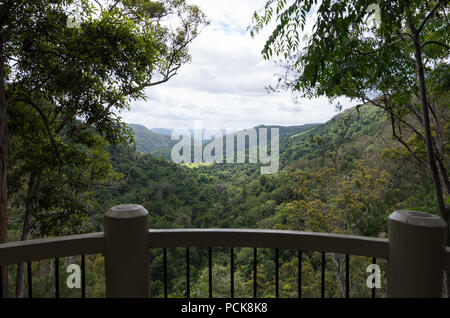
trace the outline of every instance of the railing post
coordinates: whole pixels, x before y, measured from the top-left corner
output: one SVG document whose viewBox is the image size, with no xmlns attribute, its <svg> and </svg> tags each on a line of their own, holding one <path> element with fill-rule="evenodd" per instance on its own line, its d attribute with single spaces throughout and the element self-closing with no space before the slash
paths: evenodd
<svg viewBox="0 0 450 318">
<path fill-rule="evenodd" d="M 441 217 L 427 213 L 405 210 L 400 210 L 391 214 L 389 218 L 389 248 L 387 282 L 387 296 L 396 298 L 431 297 L 441 297 L 442 292 L 443 272 L 445 264 L 445 251 L 447 230 L 446 229 L 446 224 Z"/>
<path fill-rule="evenodd" d="M 121 205 L 112 208 L 105 213 L 104 220 L 105 248 L 105 271 L 106 297 L 121 298 L 135 297 L 136 298 L 145 298 L 149 297 L 149 260 L 148 237 L 148 213 L 145 208 L 139 205 Z"/>
</svg>

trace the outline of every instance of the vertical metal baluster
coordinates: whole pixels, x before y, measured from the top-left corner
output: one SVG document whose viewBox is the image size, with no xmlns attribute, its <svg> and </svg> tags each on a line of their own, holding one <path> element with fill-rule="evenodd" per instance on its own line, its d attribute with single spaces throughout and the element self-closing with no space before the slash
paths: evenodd
<svg viewBox="0 0 450 318">
<path fill-rule="evenodd" d="M 321 278 L 321 298 L 324 298 L 325 296 L 325 253 L 326 252 L 322 251 L 322 258 L 321 271 L 322 269 Z"/>
<path fill-rule="evenodd" d="M 302 298 L 302 255 L 303 255 L 302 251 L 298 251 L 298 298 Z"/>
<path fill-rule="evenodd" d="M 55 258 L 54 262 L 55 268 L 55 298 L 59 298 L 59 258 Z"/>
<path fill-rule="evenodd" d="M 235 248 L 231 247 L 230 254 L 230 290 L 231 298 L 234 298 L 234 249 Z"/>
<path fill-rule="evenodd" d="M 3 298 L 3 286 L 2 273 L 1 275 L 2 271 L 2 265 L 0 265 L 0 298 Z"/>
<path fill-rule="evenodd" d="M 186 294 L 186 298 L 190 298 L 190 254 L 189 247 L 187 247 L 186 250 L 186 289 L 187 287 Z"/>
<path fill-rule="evenodd" d="M 153 298 L 152 289 L 151 291 L 152 281 L 152 250 L 150 247 L 148 250 L 148 275 L 149 273 L 148 279 L 148 283 L 149 283 L 148 287 L 149 291 L 148 294 L 148 298 Z"/>
<path fill-rule="evenodd" d="M 81 256 L 81 296 L 82 298 L 86 298 L 86 293 L 85 276 L 85 256 L 83 253 Z"/>
<path fill-rule="evenodd" d="M 346 285 L 345 290 L 345 297 L 348 298 L 350 297 L 350 261 L 349 256 L 347 253 L 345 256 L 345 281 Z"/>
<path fill-rule="evenodd" d="M 164 282 L 164 298 L 168 298 L 168 278 L 167 261 L 167 248 L 163 248 L 163 264 Z"/>
<path fill-rule="evenodd" d="M 208 257 L 209 275 L 209 298 L 212 298 L 212 247 L 209 247 L 208 250 Z"/>
<path fill-rule="evenodd" d="M 372 298 L 376 298 L 376 288 L 375 285 L 372 289 Z M 374 258 L 376 257 L 372 258 L 372 264 L 376 264 L 376 258 Z M 374 283 L 375 278 L 374 276 L 373 281 Z"/>
<path fill-rule="evenodd" d="M 253 281 L 254 279 L 253 293 L 253 297 L 256 298 L 257 298 L 257 248 L 254 248 L 253 258 L 254 258 L 253 271 L 254 269 Z"/>
<path fill-rule="evenodd" d="M 31 262 L 27 262 L 27 272 L 28 290 L 28 297 L 31 298 L 32 298 L 32 266 L 31 268 L 32 263 Z"/>
<path fill-rule="evenodd" d="M 279 298 L 279 249 L 275 249 L 275 284 L 276 298 Z"/>
</svg>

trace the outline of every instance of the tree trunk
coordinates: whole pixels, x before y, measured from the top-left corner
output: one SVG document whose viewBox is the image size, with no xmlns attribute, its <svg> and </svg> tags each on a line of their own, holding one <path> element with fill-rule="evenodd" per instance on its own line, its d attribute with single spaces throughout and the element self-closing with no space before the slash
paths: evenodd
<svg viewBox="0 0 450 318">
<path fill-rule="evenodd" d="M 422 110 L 423 124 L 425 136 L 425 142 L 432 180 L 434 187 L 436 199 L 440 216 L 447 222 L 447 245 L 450 245 L 450 225 L 449 212 L 445 205 L 443 190 L 440 174 L 435 157 L 435 152 L 429 114 L 427 95 L 422 57 L 421 46 L 419 40 L 419 34 L 413 25 L 410 25 L 410 29 L 412 33 L 413 37 L 414 50 L 416 63 L 416 68 L 418 83 L 420 94 L 420 101 Z M 449 290 L 450 284 L 450 279 L 447 279 L 447 290 Z M 447 272 L 447 277 L 449 276 Z"/>
<path fill-rule="evenodd" d="M 36 176 L 36 174 L 32 173 L 30 174 L 29 183 L 27 197 L 25 213 L 23 224 L 23 228 L 21 236 L 21 241 L 27 240 L 30 232 L 32 228 L 32 215 L 36 194 L 39 186 L 40 176 Z M 15 296 L 18 298 L 22 298 L 23 296 L 24 283 L 25 263 L 21 263 L 17 265 L 16 287 Z"/>
<path fill-rule="evenodd" d="M 335 269 L 335 274 L 338 284 L 339 290 L 341 294 L 341 296 L 345 298 L 346 296 L 345 278 L 343 273 L 344 271 L 343 265 L 345 261 L 343 258 L 343 255 L 338 255 L 335 253 L 331 253 L 332 257 L 331 259 Z"/>
<path fill-rule="evenodd" d="M 8 242 L 7 235 L 7 205 L 8 201 L 7 180 L 8 150 L 8 129 L 7 106 L 5 87 L 4 68 L 5 63 L 3 38 L 1 39 L 0 48 L 0 244 Z M 8 296 L 8 266 L 1 266 L 1 283 L 3 290 L 0 291 L 4 298 Z"/>
<path fill-rule="evenodd" d="M 17 265 L 16 287 L 15 297 L 19 298 L 23 298 L 24 281 L 25 267 L 26 263 L 21 263 Z M 21 240 L 23 241 L 27 240 L 29 234 L 31 229 L 32 221 L 32 217 L 31 210 L 29 213 L 27 210 L 25 217 L 23 231 L 21 236 Z"/>
</svg>

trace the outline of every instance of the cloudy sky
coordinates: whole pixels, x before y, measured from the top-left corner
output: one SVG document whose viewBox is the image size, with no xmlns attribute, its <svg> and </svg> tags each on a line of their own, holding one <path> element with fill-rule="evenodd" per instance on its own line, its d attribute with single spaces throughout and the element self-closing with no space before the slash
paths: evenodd
<svg viewBox="0 0 450 318">
<path fill-rule="evenodd" d="M 199 5 L 206 14 L 211 23 L 190 46 L 192 62 L 182 67 L 177 75 L 168 82 L 147 90 L 147 101 L 132 102 L 132 111 L 121 114 L 125 122 L 141 124 L 149 128 L 188 128 L 194 126 L 194 121 L 201 121 L 204 128 L 249 128 L 261 124 L 272 124 L 288 126 L 309 123 L 325 122 L 336 114 L 334 106 L 330 104 L 326 98 L 303 100 L 298 104 L 294 104 L 289 94 L 285 93 L 275 94 L 267 94 L 264 88 L 275 81 L 274 75 L 277 71 L 272 61 L 266 61 L 262 58 L 261 51 L 269 30 L 252 39 L 247 29 L 254 11 L 263 7 L 267 0 L 189 0 L 190 3 Z M 355 104 L 344 100 L 339 100 L 345 109 Z"/>
</svg>

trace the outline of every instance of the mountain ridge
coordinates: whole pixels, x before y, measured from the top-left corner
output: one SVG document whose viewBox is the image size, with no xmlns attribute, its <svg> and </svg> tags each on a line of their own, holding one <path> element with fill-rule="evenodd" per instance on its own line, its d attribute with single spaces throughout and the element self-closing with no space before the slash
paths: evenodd
<svg viewBox="0 0 450 318">
<path fill-rule="evenodd" d="M 131 123 L 127 125 L 132 129 L 135 138 L 136 148 L 139 152 L 155 154 L 155 156 L 167 159 L 168 150 L 179 141 L 170 139 L 173 129 L 169 128 L 157 128 L 149 129 L 140 124 L 133 124 Z M 284 142 L 286 139 L 315 127 L 322 125 L 320 124 L 313 123 L 311 124 L 307 124 L 290 126 L 270 125 L 261 124 L 252 128 L 258 129 L 263 128 L 271 129 L 272 128 L 279 128 L 280 144 Z M 225 129 L 220 129 L 225 139 L 227 135 Z M 212 139 L 203 139 L 203 142 L 207 142 Z M 193 129 L 189 129 L 191 133 L 193 137 Z M 268 135 L 268 140 L 270 140 L 270 131 Z"/>
</svg>

